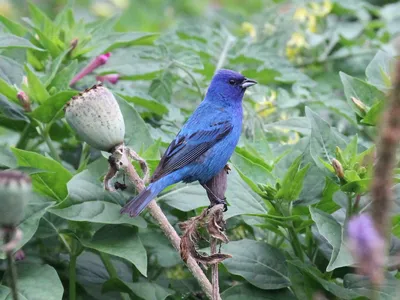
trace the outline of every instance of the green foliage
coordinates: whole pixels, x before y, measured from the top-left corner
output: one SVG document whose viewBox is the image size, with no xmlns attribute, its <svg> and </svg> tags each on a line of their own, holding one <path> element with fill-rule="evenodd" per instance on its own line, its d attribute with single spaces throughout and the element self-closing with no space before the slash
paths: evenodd
<svg viewBox="0 0 400 300">
<path fill-rule="evenodd" d="M 244 101 L 243 134 L 230 163 L 226 196 L 229 206 L 225 216 L 230 243 L 221 246 L 221 252 L 233 255 L 220 266 L 221 299 L 311 299 L 320 293 L 331 299 L 362 299 L 379 295 L 382 299 L 397 299 L 399 271 L 391 271 L 380 289 L 373 288 L 366 276 L 353 274 L 354 261 L 349 252 L 345 227 L 351 215 L 370 210 L 370 183 L 372 178 L 377 127 L 392 84 L 392 67 L 396 59 L 390 42 L 399 31 L 398 3 L 378 6 L 362 1 L 246 1 L 221 1 L 220 9 L 210 5 L 211 1 L 130 1 L 127 7 L 120 7 L 124 1 L 101 1 L 112 5 L 105 9 L 100 4 L 81 8 L 79 1 L 60 1 L 61 5 L 50 5 L 46 2 L 18 6 L 23 18 L 0 15 L 0 169 L 20 169 L 30 174 L 35 192 L 31 197 L 24 218 L 18 227 L 25 234 L 16 247 L 26 252 L 27 262 L 18 262 L 20 299 L 66 299 L 72 296 L 67 284 L 77 280 L 77 299 L 196 299 L 202 292 L 170 243 L 146 211 L 136 219 L 119 213 L 121 206 L 137 192 L 129 182 L 125 191 L 107 192 L 102 185 L 108 167 L 107 155 L 82 143 L 65 121 L 63 107 L 74 95 L 96 83 L 96 76 L 119 75 L 117 84 L 103 83 L 115 94 L 125 121 L 125 143 L 145 158 L 153 172 L 164 150 L 202 98 L 217 67 L 231 68 L 260 83 L 247 92 Z M 201 185 L 180 183 L 163 192 L 157 200 L 173 226 L 197 214 L 210 203 Z M 400 171 L 396 168 L 392 217 L 392 235 L 389 263 L 398 256 L 400 232 Z M 98 56 L 111 51 L 111 58 L 71 87 L 71 79 Z M 10 290 L 5 279 L 0 283 L 0 300 L 10 298 Z M 29 98 L 28 106 L 21 104 L 18 93 L 24 91 Z M 6 275 L 4 264 L 0 260 L 0 276 Z M 145 20 L 137 11 L 147 11 Z M 124 182 L 123 176 L 118 174 L 117 181 Z"/>
</svg>

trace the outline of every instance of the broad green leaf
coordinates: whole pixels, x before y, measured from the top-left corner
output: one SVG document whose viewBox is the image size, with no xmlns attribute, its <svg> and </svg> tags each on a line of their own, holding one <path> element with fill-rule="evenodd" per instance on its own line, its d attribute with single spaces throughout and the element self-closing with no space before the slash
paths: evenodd
<svg viewBox="0 0 400 300">
<path fill-rule="evenodd" d="M 344 238 L 342 226 L 330 215 L 316 208 L 311 207 L 309 208 L 311 215 L 311 217 L 316 224 L 319 232 L 322 236 L 326 238 L 333 248 L 332 255 L 326 270 L 328 272 L 332 271 L 337 268 L 352 265 L 354 261 L 344 241 Z"/>
<path fill-rule="evenodd" d="M 223 300 L 241 300 L 245 299 L 258 300 L 273 300 L 277 299 L 282 300 L 293 300 L 297 299 L 288 289 L 270 290 L 264 290 L 258 289 L 251 285 L 244 283 L 246 284 L 239 284 L 234 286 L 227 289 L 220 295 Z"/>
<path fill-rule="evenodd" d="M 123 116 L 125 121 L 125 145 L 129 147 L 138 152 L 142 149 L 146 149 L 152 145 L 153 143 L 151 136 L 146 124 L 139 114 L 132 105 L 128 103 L 124 100 L 117 96 L 117 99 Z"/>
<path fill-rule="evenodd" d="M 145 229 L 140 229 L 140 238 L 148 253 L 150 255 L 154 256 L 156 260 L 158 265 L 165 268 L 170 268 L 182 262 L 180 256 L 176 250 L 172 246 L 168 238 L 162 233 L 153 229 L 153 228 L 149 227 Z"/>
<path fill-rule="evenodd" d="M 227 201 L 229 206 L 227 212 L 223 215 L 227 219 L 237 215 L 250 214 L 264 214 L 268 212 L 263 201 L 260 196 L 253 192 L 251 188 L 245 183 L 236 170 L 232 168 L 228 176 L 228 188 L 226 194 Z M 201 207 L 209 206 L 209 201 L 206 195 L 206 192 L 202 186 L 197 183 L 185 185 L 183 184 L 178 184 L 176 188 L 158 197 L 158 200 L 162 200 L 169 205 L 183 211 L 189 211 Z"/>
<path fill-rule="evenodd" d="M 293 201 L 297 199 L 303 187 L 304 178 L 311 164 L 307 164 L 304 168 L 299 168 L 303 158 L 302 154 L 295 159 L 285 175 L 281 184 L 281 187 L 276 196 L 278 199 L 282 199 L 286 201 Z"/>
<path fill-rule="evenodd" d="M 385 99 L 384 93 L 379 90 L 374 86 L 366 82 L 359 79 L 346 74 L 340 71 L 340 76 L 344 89 L 347 101 L 350 106 L 359 116 L 363 117 L 362 111 L 355 105 L 351 99 L 353 97 L 365 104 L 365 105 L 370 106 L 374 105 L 377 102 Z"/>
<path fill-rule="evenodd" d="M 18 165 L 21 166 L 31 167 L 40 169 L 50 172 L 48 173 L 31 174 L 34 189 L 40 193 L 48 196 L 58 201 L 64 200 L 67 195 L 67 183 L 72 177 L 69 171 L 64 168 L 61 164 L 54 160 L 33 152 L 12 148 L 12 150 L 17 159 Z"/>
<path fill-rule="evenodd" d="M 62 204 L 50 210 L 51 213 L 55 214 L 60 217 L 68 220 L 80 222 L 88 222 L 106 224 L 130 224 L 142 228 L 146 227 L 146 223 L 143 218 L 140 217 L 132 218 L 125 214 L 120 214 L 121 205 L 119 205 L 104 201 L 98 200 L 72 204 L 67 206 Z"/>
<path fill-rule="evenodd" d="M 378 299 L 385 300 L 389 300 L 396 299 L 400 294 L 400 290 L 399 279 L 396 279 L 392 274 L 386 274 L 385 278 L 380 288 L 374 287 L 368 277 L 360 275 L 348 273 L 344 276 L 343 283 L 346 288 L 353 292 L 365 297 L 371 297 L 371 295 L 375 295 Z"/>
<path fill-rule="evenodd" d="M 0 93 L 7 97 L 9 99 L 15 101 L 13 102 L 17 102 L 17 93 L 18 93 L 17 89 L 13 86 L 9 84 L 1 78 L 0 79 Z"/>
<path fill-rule="evenodd" d="M 39 9 L 39 7 L 32 3 L 29 3 L 29 8 L 31 19 L 36 28 L 41 32 L 49 39 L 58 40 L 58 32 L 59 30 L 53 22 L 43 11 Z"/>
<path fill-rule="evenodd" d="M 377 102 L 368 110 L 368 111 L 361 121 L 361 123 L 369 125 L 376 126 L 382 115 L 383 109 L 384 111 L 385 103 L 387 101 L 382 100 Z"/>
<path fill-rule="evenodd" d="M 153 98 L 147 94 L 139 92 L 135 92 L 127 94 L 119 93 L 117 94 L 120 96 L 128 102 L 141 106 L 148 109 L 150 111 L 159 115 L 162 115 L 168 112 L 168 108 L 164 105 Z"/>
<path fill-rule="evenodd" d="M 29 201 L 27 206 L 25 209 L 25 213 L 24 218 L 18 227 L 23 233 L 23 237 L 21 241 L 16 246 L 15 250 L 22 248 L 33 236 L 37 230 L 41 218 L 45 214 L 49 207 L 53 205 L 53 201 L 48 201 L 43 198 L 36 195 L 32 195 L 32 197 Z M 4 253 L 0 251 L 0 259 L 4 259 L 5 257 Z"/>
<path fill-rule="evenodd" d="M 13 296 L 12 297 L 12 292 L 10 288 L 6 286 L 2 285 L 0 285 L 0 300 L 11 300 Z M 19 293 L 18 294 L 19 300 L 29 300 L 23 296 Z"/>
<path fill-rule="evenodd" d="M 391 77 L 393 72 L 393 67 L 395 64 L 395 59 L 385 52 L 380 50 L 379 50 L 374 57 L 367 67 L 365 72 L 367 77 L 367 80 L 376 87 L 382 91 L 387 92 L 392 86 L 392 81 Z"/>
<path fill-rule="evenodd" d="M 62 110 L 66 102 L 68 102 L 73 96 L 78 93 L 74 91 L 64 91 L 51 96 L 32 112 L 31 115 L 34 118 L 42 122 L 47 123 L 51 122 L 56 116 L 59 111 Z"/>
<path fill-rule="evenodd" d="M 125 282 L 117 278 L 113 278 L 105 282 L 103 286 L 102 291 L 104 293 L 111 291 L 119 291 L 124 292 L 130 294 L 132 298 L 140 297 L 140 299 L 149 300 L 164 300 L 169 296 L 175 293 L 173 290 L 165 288 L 155 283 L 142 281 L 140 282 Z"/>
<path fill-rule="evenodd" d="M 141 242 L 136 229 L 134 228 L 121 225 L 106 225 L 96 232 L 90 240 L 80 240 L 85 247 L 92 249 L 112 255 L 125 259 L 135 265 L 136 267 L 143 276 L 147 276 L 147 256 L 146 251 Z"/>
<path fill-rule="evenodd" d="M 237 241 L 233 241 L 224 246 L 223 247 L 223 252 L 231 255 L 233 257 L 222 262 L 230 273 L 241 276 L 250 283 L 261 289 L 278 289 L 290 286 L 290 281 L 288 277 L 288 273 L 285 256 L 280 250 L 265 243 L 252 240 L 245 239 Z"/>
<path fill-rule="evenodd" d="M 11 169 L 17 167 L 17 163 L 15 158 L 10 149 L 8 145 L 0 145 L 0 167 L 6 167 Z"/>
<path fill-rule="evenodd" d="M 19 293 L 23 295 L 26 299 L 33 300 L 61 300 L 63 296 L 64 290 L 63 286 L 59 277 L 55 269 L 51 266 L 46 264 L 42 265 L 42 264 L 25 263 L 17 265 L 18 281 L 18 289 Z M 38 283 L 38 279 L 40 279 L 40 283 Z"/>
<path fill-rule="evenodd" d="M 255 183 L 259 183 L 263 184 L 267 183 L 271 183 L 275 181 L 270 171 L 263 165 L 258 162 L 253 160 L 245 153 L 240 153 L 241 151 L 236 150 L 232 156 L 231 156 L 230 160 L 240 172 L 250 179 Z"/>
<path fill-rule="evenodd" d="M 308 119 L 304 117 L 292 117 L 290 118 L 285 120 L 281 120 L 276 122 L 265 125 L 264 127 L 266 130 L 275 129 L 292 130 L 300 133 L 305 135 L 309 135 L 310 133 L 310 125 Z"/>
<path fill-rule="evenodd" d="M 173 84 L 173 78 L 171 72 L 167 71 L 167 72 L 162 73 L 162 76 L 153 80 L 149 88 L 149 95 L 161 102 L 167 103 L 171 101 L 172 92 Z"/>
<path fill-rule="evenodd" d="M 326 161 L 331 161 L 331 159 L 335 157 L 335 151 L 337 146 L 344 149 L 346 144 L 342 137 L 329 126 L 323 119 L 310 109 L 311 108 L 306 107 L 306 115 L 310 122 L 311 126 L 311 133 L 310 137 L 309 148 L 310 154 L 315 163 L 321 170 L 325 170 L 325 166 L 321 163 L 320 158 Z"/>
<path fill-rule="evenodd" d="M 28 94 L 30 98 L 39 103 L 42 103 L 47 100 L 50 96 L 46 89 L 44 85 L 34 72 L 27 66 L 25 66 L 25 70 L 27 74 L 28 84 Z"/>
<path fill-rule="evenodd" d="M 368 191 L 369 189 L 372 178 L 366 178 L 364 179 L 354 180 L 354 181 L 347 183 L 346 184 L 341 186 L 341 190 L 345 192 L 352 193 L 362 194 Z"/>
<path fill-rule="evenodd" d="M 0 33 L 0 48 L 27 48 L 36 50 L 41 51 L 45 51 L 35 46 L 28 40 L 24 38 L 11 34 Z"/>
<path fill-rule="evenodd" d="M 353 299 L 359 296 L 358 294 L 342 286 L 337 284 L 332 281 L 324 280 L 324 274 L 319 271 L 315 266 L 304 263 L 298 260 L 289 260 L 288 263 L 293 265 L 298 268 L 300 272 L 311 277 L 311 278 L 317 282 L 327 291 L 338 297 L 339 299 L 343 299 L 348 300 Z"/>
<path fill-rule="evenodd" d="M 0 113 L 5 117 L 12 120 L 19 120 L 27 122 L 29 122 L 29 120 L 25 115 L 24 111 L 21 106 L 18 105 L 13 102 L 10 101 L 2 95 L 0 93 Z"/>
<path fill-rule="evenodd" d="M 50 84 L 58 72 L 61 65 L 64 59 L 69 52 L 70 54 L 71 49 L 69 48 L 68 48 L 62 52 L 59 56 L 54 59 L 53 60 L 49 69 L 49 73 L 46 77 L 44 85 L 48 88 Z"/>
<path fill-rule="evenodd" d="M 0 55 L 0 78 L 2 78 L 5 82 L 11 86 L 15 84 L 19 86 L 21 84 L 24 74 L 22 66 L 17 62 L 13 60 L 8 57 Z M 12 96 L 14 96 L 14 98 L 16 98 L 16 94 Z"/>
</svg>

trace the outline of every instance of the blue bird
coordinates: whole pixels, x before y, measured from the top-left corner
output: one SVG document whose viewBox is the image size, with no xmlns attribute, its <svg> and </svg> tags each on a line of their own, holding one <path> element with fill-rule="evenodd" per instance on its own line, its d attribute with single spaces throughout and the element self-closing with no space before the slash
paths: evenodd
<svg viewBox="0 0 400 300">
<path fill-rule="evenodd" d="M 205 98 L 194 112 L 168 147 L 153 175 L 147 188 L 132 199 L 122 208 L 121 213 L 127 213 L 131 216 L 138 216 L 154 198 L 167 187 L 181 181 L 187 183 L 197 181 L 209 192 L 211 192 L 206 184 L 225 167 L 237 144 L 241 133 L 243 116 L 242 101 L 245 91 L 249 87 L 257 83 L 255 80 L 248 79 L 239 73 L 229 70 L 223 69 L 216 72 L 211 82 Z M 226 204 L 222 199 L 220 203 Z"/>
</svg>

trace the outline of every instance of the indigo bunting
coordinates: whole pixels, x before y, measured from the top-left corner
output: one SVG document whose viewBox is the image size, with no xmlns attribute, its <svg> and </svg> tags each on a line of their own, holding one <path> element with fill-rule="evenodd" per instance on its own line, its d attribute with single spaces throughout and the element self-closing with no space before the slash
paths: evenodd
<svg viewBox="0 0 400 300">
<path fill-rule="evenodd" d="M 184 125 L 167 149 L 154 173 L 148 186 L 122 208 L 121 213 L 127 213 L 131 216 L 138 216 L 153 198 L 167 187 L 181 181 L 187 183 L 197 181 L 205 188 L 207 192 L 212 192 L 206 184 L 222 170 L 231 156 L 238 142 L 241 133 L 243 116 L 242 101 L 245 91 L 249 87 L 257 83 L 255 80 L 248 79 L 239 73 L 225 69 L 217 71 L 213 78 L 204 99 Z M 226 205 L 223 199 L 219 199 L 219 203 Z"/>
</svg>

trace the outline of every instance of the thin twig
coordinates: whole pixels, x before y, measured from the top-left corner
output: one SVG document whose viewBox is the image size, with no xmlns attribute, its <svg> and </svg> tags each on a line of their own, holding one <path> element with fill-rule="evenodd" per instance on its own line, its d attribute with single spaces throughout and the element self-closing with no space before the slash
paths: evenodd
<svg viewBox="0 0 400 300">
<path fill-rule="evenodd" d="M 161 229 L 170 241 L 174 248 L 179 252 L 180 250 L 180 238 L 177 233 L 168 220 L 160 208 L 157 204 L 155 200 L 152 200 L 148 206 L 148 209 L 153 218 L 157 221 Z M 186 262 L 186 264 L 193 275 L 199 283 L 202 289 L 205 293 L 209 299 L 213 299 L 212 296 L 212 286 L 210 282 L 204 273 L 195 260 L 191 257 L 189 257 Z M 139 192 L 145 189 L 145 185 L 144 182 L 137 173 L 124 151 L 120 161 L 122 164 L 117 163 L 118 167 L 121 166 L 126 172 L 130 180 L 136 187 Z M 222 299 L 219 296 L 217 299 L 218 300 Z"/>
</svg>

